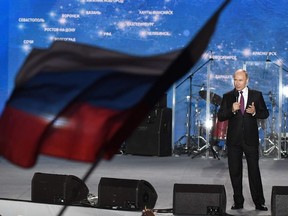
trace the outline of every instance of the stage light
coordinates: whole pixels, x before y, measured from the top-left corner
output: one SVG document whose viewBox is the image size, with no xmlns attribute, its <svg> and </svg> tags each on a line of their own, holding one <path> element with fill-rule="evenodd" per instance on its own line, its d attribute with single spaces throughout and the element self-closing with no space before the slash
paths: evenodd
<svg viewBox="0 0 288 216">
<path fill-rule="evenodd" d="M 211 119 L 207 119 L 205 123 L 205 127 L 210 130 L 211 129 L 213 125 L 213 121 Z"/>
<path fill-rule="evenodd" d="M 282 90 L 283 94 L 283 97 L 284 95 L 287 99 L 288 97 L 288 85 L 287 85 L 285 86 L 284 86 Z"/>
</svg>

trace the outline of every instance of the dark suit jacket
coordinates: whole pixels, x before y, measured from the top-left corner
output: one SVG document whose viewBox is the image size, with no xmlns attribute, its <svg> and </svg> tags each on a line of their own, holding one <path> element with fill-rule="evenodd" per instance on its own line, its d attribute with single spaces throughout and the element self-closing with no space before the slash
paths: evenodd
<svg viewBox="0 0 288 216">
<path fill-rule="evenodd" d="M 268 118 L 269 113 L 264 100 L 261 92 L 248 88 L 248 96 L 247 107 L 254 102 L 255 107 L 256 111 L 256 115 L 249 114 L 245 112 L 243 116 L 240 110 L 235 113 L 232 112 L 232 105 L 236 100 L 238 96 L 238 92 L 235 89 L 229 92 L 224 94 L 221 103 L 217 116 L 219 121 L 223 121 L 228 120 L 227 140 L 226 144 L 227 146 L 232 145 L 240 145 L 243 139 L 247 145 L 259 145 L 259 135 L 258 131 L 257 118 L 264 119 Z"/>
</svg>

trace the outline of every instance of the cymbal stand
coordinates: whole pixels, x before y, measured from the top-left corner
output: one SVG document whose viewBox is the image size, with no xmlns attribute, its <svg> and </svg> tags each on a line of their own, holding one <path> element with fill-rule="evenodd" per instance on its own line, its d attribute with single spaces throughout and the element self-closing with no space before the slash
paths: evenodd
<svg viewBox="0 0 288 216">
<path fill-rule="evenodd" d="M 275 130 L 275 125 L 276 121 L 275 112 L 276 103 L 274 99 L 273 99 L 271 95 L 270 98 L 272 105 L 272 122 L 270 124 L 270 130 L 271 132 L 265 140 L 268 141 L 269 144 L 271 144 L 271 147 L 264 151 L 265 156 L 266 155 L 270 155 L 275 149 L 279 150 L 278 146 L 276 142 L 278 139 L 278 135 Z M 284 153 L 281 148 L 281 151 L 280 149 L 281 154 L 285 154 Z"/>
<path fill-rule="evenodd" d="M 190 148 L 191 140 L 191 113 L 192 95 L 192 82 L 194 75 L 208 63 L 213 59 L 209 58 L 206 62 L 199 67 L 187 77 L 179 84 L 175 87 L 177 88 L 182 85 L 185 81 L 189 79 L 189 95 L 186 97 L 187 101 L 188 107 L 186 115 L 186 120 L 187 118 L 186 125 L 186 134 L 182 136 L 179 140 L 180 140 L 185 137 L 186 137 L 186 148 L 188 149 L 192 149 Z M 188 151 L 189 153 L 189 150 Z"/>
<path fill-rule="evenodd" d="M 186 120 L 185 125 L 187 133 L 186 133 L 177 140 L 175 144 L 178 146 L 175 148 L 174 149 L 174 153 L 177 154 L 186 154 L 186 152 L 189 156 L 193 150 L 192 143 L 191 144 L 192 139 L 190 137 L 190 143 L 188 143 L 186 142 L 187 140 L 188 131 L 190 130 L 189 128 L 190 110 L 189 106 L 191 106 L 190 103 L 190 96 L 186 96 L 186 105 L 187 103 L 186 110 Z M 185 143 L 186 144 L 182 144 L 182 140 L 185 139 Z M 197 107 L 197 103 L 195 103 L 196 108 Z"/>
<path fill-rule="evenodd" d="M 198 107 L 198 100 L 199 100 L 197 97 L 196 101 L 197 99 L 197 103 L 195 103 L 195 125 L 197 137 L 197 149 L 201 148 L 200 147 L 200 141 L 201 137 L 200 139 L 201 131 L 201 122 L 199 118 L 200 118 L 201 109 L 199 108 Z M 194 130 L 195 132 L 195 129 Z"/>
<path fill-rule="evenodd" d="M 218 155 L 211 145 L 209 141 L 208 143 L 207 141 L 204 137 L 200 136 L 199 135 L 199 139 L 200 139 L 206 143 L 205 145 L 204 145 L 199 149 L 198 150 L 196 154 L 195 154 L 191 157 L 192 159 L 207 151 L 207 150 L 211 150 L 212 153 L 214 158 L 220 160 L 219 156 Z"/>
</svg>

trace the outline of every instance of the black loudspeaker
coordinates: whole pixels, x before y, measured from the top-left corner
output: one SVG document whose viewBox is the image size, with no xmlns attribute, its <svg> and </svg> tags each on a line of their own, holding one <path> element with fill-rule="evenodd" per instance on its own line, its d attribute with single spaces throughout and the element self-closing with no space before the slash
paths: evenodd
<svg viewBox="0 0 288 216">
<path fill-rule="evenodd" d="M 271 204 L 271 215 L 274 216 L 287 216 L 288 212 L 288 186 L 274 186 L 272 187 Z"/>
<path fill-rule="evenodd" d="M 99 183 L 98 188 L 98 207 L 103 208 L 115 209 L 132 210 L 142 210 L 146 208 L 152 209 L 154 207 L 157 200 L 158 196 L 155 190 L 151 184 L 144 180 L 122 179 L 110 178 L 102 177 Z"/>
<path fill-rule="evenodd" d="M 148 114 L 144 120 L 134 131 L 130 137 L 126 140 L 125 145 L 125 153 L 128 154 L 140 155 L 149 156 L 171 156 L 172 152 L 171 142 L 172 128 L 172 108 L 156 108 Z"/>
<path fill-rule="evenodd" d="M 37 172 L 39 173 L 35 173 L 32 179 L 32 183 L 31 198 L 33 202 L 47 203 L 52 204 L 62 204 L 66 205 L 73 204 L 78 204 L 82 201 L 87 201 L 87 198 L 89 191 L 86 185 L 82 180 L 75 176 L 71 175 L 65 175 L 53 174 L 41 173 Z"/>
<path fill-rule="evenodd" d="M 226 210 L 226 193 L 224 185 L 215 185 L 193 184 L 174 184 L 173 199 L 173 211 L 174 215 L 221 215 L 225 214 Z"/>
</svg>

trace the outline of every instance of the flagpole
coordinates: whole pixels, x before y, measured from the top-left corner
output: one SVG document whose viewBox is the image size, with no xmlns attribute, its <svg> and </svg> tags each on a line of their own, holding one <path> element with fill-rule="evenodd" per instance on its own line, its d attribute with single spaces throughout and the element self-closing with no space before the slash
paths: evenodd
<svg viewBox="0 0 288 216">
<path fill-rule="evenodd" d="M 97 158 L 96 156 L 96 160 L 86 172 L 82 179 L 80 179 L 84 182 L 82 183 L 86 183 L 86 181 L 87 181 L 89 177 L 95 169 L 99 163 L 102 158 L 103 154 L 104 156 L 104 152 L 103 149 L 101 153 Z M 60 211 L 57 215 L 58 216 L 62 216 L 64 212 L 65 212 L 68 206 L 69 205 L 66 205 L 62 207 Z M 78 189 L 79 192 L 80 188 L 80 186 Z"/>
</svg>

